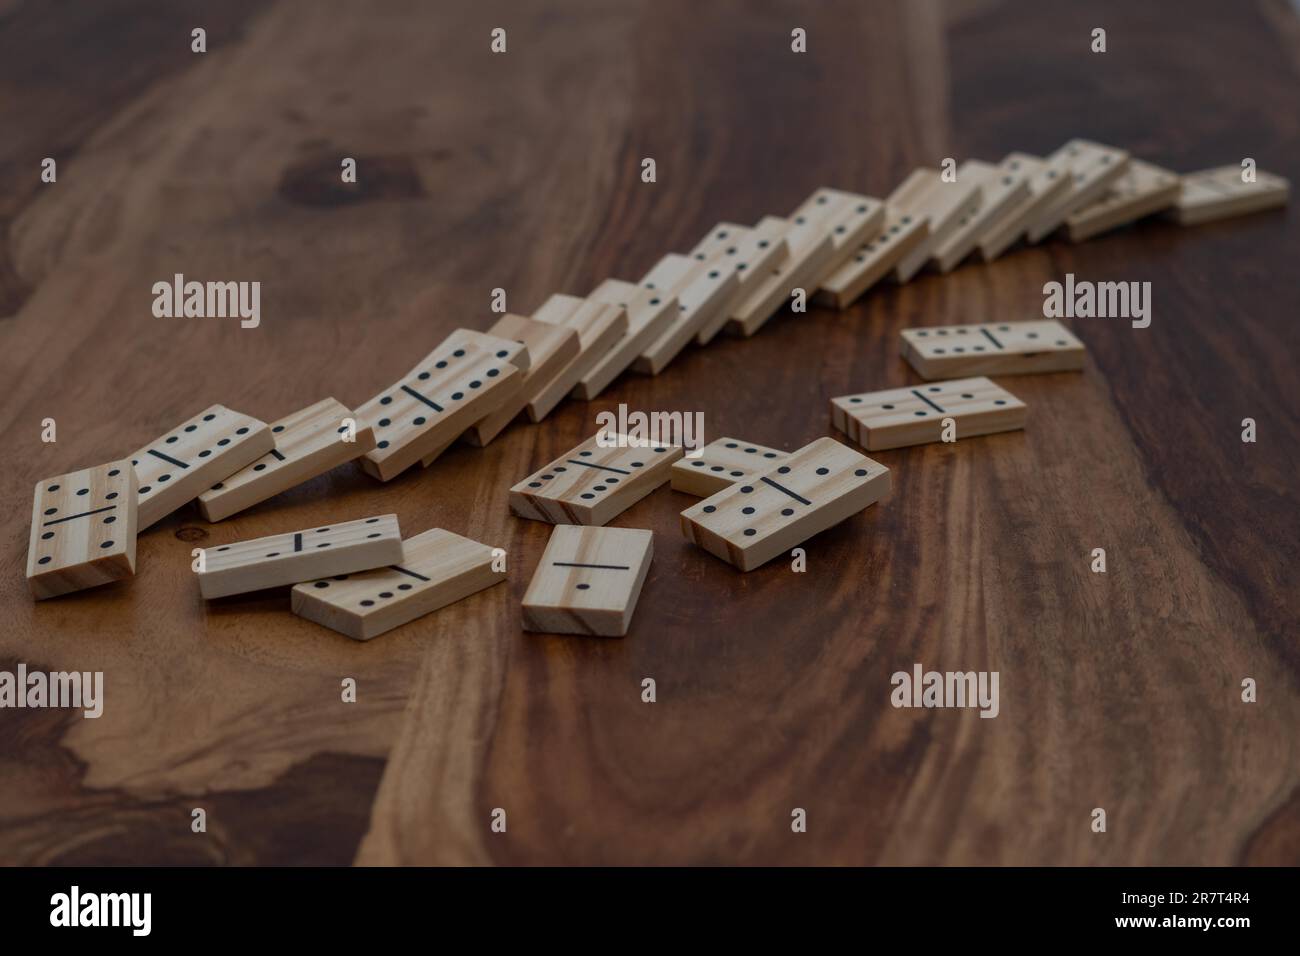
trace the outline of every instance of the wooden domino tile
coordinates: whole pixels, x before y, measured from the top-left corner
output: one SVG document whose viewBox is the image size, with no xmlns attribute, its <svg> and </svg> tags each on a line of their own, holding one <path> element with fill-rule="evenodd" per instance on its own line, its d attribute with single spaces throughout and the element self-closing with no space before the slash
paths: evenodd
<svg viewBox="0 0 1300 956">
<path fill-rule="evenodd" d="M 470 344 L 442 343 L 396 383 L 356 409 L 357 424 L 373 429 L 377 445 L 358 460 L 366 473 L 382 481 L 391 480 L 407 468 L 447 445 L 477 420 L 517 394 L 523 375 L 513 363 Z"/>
<path fill-rule="evenodd" d="M 1261 170 L 1256 172 L 1256 182 L 1242 182 L 1242 168 L 1238 165 L 1227 165 L 1185 175 L 1181 179 L 1182 190 L 1178 201 L 1168 216 L 1183 225 L 1193 225 L 1285 206 L 1289 197 L 1289 182 L 1284 178 Z"/>
<path fill-rule="evenodd" d="M 214 485 L 198 496 L 199 509 L 205 519 L 214 523 L 361 456 L 375 447 L 373 428 L 356 421 L 354 441 L 343 441 L 350 430 L 343 423 L 346 418 L 356 420 L 353 412 L 333 398 L 327 398 L 270 424 L 274 446 L 270 452 Z"/>
<path fill-rule="evenodd" d="M 1024 235 L 1029 226 L 1053 204 L 1060 200 L 1070 189 L 1071 178 L 1065 157 L 1058 157 L 1051 161 L 1023 153 L 1013 152 L 1006 159 L 1009 168 L 1028 177 L 1028 195 L 1011 205 L 989 223 L 977 240 L 976 251 L 983 261 L 991 261 L 1002 254 Z"/>
<path fill-rule="evenodd" d="M 473 346 L 491 354 L 497 358 L 509 362 L 520 370 L 521 375 L 518 379 L 518 388 L 503 398 L 502 407 L 516 402 L 523 389 L 523 384 L 532 362 L 527 344 L 521 339 L 511 339 L 496 335 L 462 328 L 454 331 L 440 347 L 456 347 Z M 443 436 L 438 445 L 422 457 L 421 462 L 424 467 L 428 467 L 459 438 L 467 435 L 468 429 L 459 435 Z"/>
<path fill-rule="evenodd" d="M 881 230 L 857 249 L 845 263 L 824 280 L 816 298 L 818 302 L 842 309 L 846 308 L 894 269 L 903 258 L 922 246 L 929 236 L 929 224 L 927 219 L 891 205 L 887 201 Z"/>
<path fill-rule="evenodd" d="M 1181 179 L 1172 171 L 1132 158 L 1126 169 L 1104 197 L 1072 213 L 1065 221 L 1069 240 L 1078 242 L 1165 210 L 1177 202 L 1181 189 Z"/>
<path fill-rule="evenodd" d="M 200 495 L 219 481 L 232 475 L 272 450 L 275 443 L 269 427 L 263 422 L 214 404 L 196 416 L 133 454 L 130 459 L 137 478 L 137 530 L 141 531 Z"/>
<path fill-rule="evenodd" d="M 203 555 L 203 569 L 197 573 L 202 596 L 207 599 L 290 585 L 309 580 L 359 571 L 401 562 L 402 556 L 401 536 L 396 516 L 391 514 L 205 548 Z"/>
<path fill-rule="evenodd" d="M 632 445 L 624 436 L 601 432 L 511 488 L 509 498 L 511 510 L 519 516 L 559 524 L 603 525 L 669 480 L 671 465 L 683 455 L 683 448 L 675 445 Z"/>
<path fill-rule="evenodd" d="M 731 335 L 751 336 L 789 300 L 795 288 L 804 288 L 806 295 L 816 291 L 807 281 L 834 253 L 834 245 L 828 235 L 807 233 L 808 243 L 796 248 L 796 227 L 790 220 L 769 216 L 764 218 L 755 226 L 754 233 L 774 241 L 778 239 L 786 243 L 789 253 L 785 259 L 761 275 L 736 297 L 723 329 Z"/>
<path fill-rule="evenodd" d="M 677 313 L 665 329 L 639 354 L 632 367 L 638 372 L 655 375 L 662 371 L 698 333 L 701 327 L 719 314 L 725 313 L 739 286 L 739 275 L 736 271 L 686 256 L 670 254 L 661 259 L 641 281 L 641 287 L 677 298 Z"/>
<path fill-rule="evenodd" d="M 704 446 L 697 457 L 685 456 L 674 463 L 671 470 L 671 487 L 675 490 L 700 497 L 707 497 L 740 480 L 747 480 L 781 462 L 788 456 L 786 452 L 724 436 Z"/>
<path fill-rule="evenodd" d="M 959 174 L 955 181 L 944 181 L 940 171 L 932 168 L 922 168 L 914 171 L 889 197 L 888 204 L 918 218 L 924 218 L 928 225 L 928 233 L 915 247 L 900 257 L 894 268 L 894 275 L 898 282 L 907 282 L 925 265 L 939 245 L 958 230 L 963 219 L 968 219 L 978 209 L 982 199 L 981 185 L 972 178 L 962 179 Z"/>
<path fill-rule="evenodd" d="M 942 274 L 951 271 L 974 251 L 979 238 L 1008 210 L 1025 200 L 1030 194 L 1029 175 L 1018 158 L 1008 157 L 997 165 L 970 159 L 958 168 L 957 179 L 975 183 L 980 189 L 978 204 L 963 216 L 952 231 L 934 246 L 933 260 L 936 267 Z"/>
<path fill-rule="evenodd" d="M 929 380 L 960 378 L 981 375 L 1026 374 L 1078 370 L 1084 368 L 1085 346 L 1067 329 L 1055 320 L 1030 321 L 906 329 L 902 331 L 903 346 L 902 354 L 918 374 Z"/>
<path fill-rule="evenodd" d="M 1104 196 L 1123 173 L 1129 162 L 1128 151 L 1076 138 L 1065 145 L 1048 159 L 1049 165 L 1063 162 L 1069 170 L 1069 185 L 1055 201 L 1047 204 L 1027 229 L 1027 239 L 1031 242 L 1041 241 L 1063 224 L 1070 214 Z"/>
<path fill-rule="evenodd" d="M 675 297 L 616 279 L 608 279 L 591 293 L 588 299 L 625 308 L 629 327 L 615 344 L 585 373 L 571 392 L 575 398 L 588 401 L 595 398 L 622 373 L 630 367 L 637 357 L 650 343 L 667 329 L 677 312 L 677 301 Z"/>
<path fill-rule="evenodd" d="M 463 347 L 468 345 L 476 347 L 502 360 L 507 361 L 523 372 L 530 368 L 531 360 L 526 342 L 466 328 L 458 328 L 452 332 L 442 344 L 443 347 Z"/>
<path fill-rule="evenodd" d="M 733 223 L 723 223 L 715 226 L 690 253 L 695 260 L 710 263 L 735 273 L 738 279 L 737 287 L 725 305 L 709 316 L 696 333 L 696 342 L 701 345 L 708 344 L 724 327 L 736 306 L 770 274 L 773 268 L 788 259 L 789 249 L 783 231 L 750 229 Z"/>
<path fill-rule="evenodd" d="M 767 217 L 755 228 L 757 232 L 773 236 L 783 235 L 789 248 L 789 255 L 743 295 L 732 311 L 726 328 L 729 333 L 745 336 L 752 335 L 791 298 L 794 289 L 801 288 L 811 298 L 831 274 L 843 264 L 866 239 L 880 231 L 884 220 L 884 204 L 878 199 L 822 187 L 815 192 L 786 219 Z"/>
<path fill-rule="evenodd" d="M 883 498 L 890 491 L 890 470 L 833 439 L 823 437 L 792 453 L 780 464 L 746 482 L 738 482 L 681 512 L 682 532 L 692 543 L 744 571 L 752 570 Z"/>
<path fill-rule="evenodd" d="M 555 528 L 522 601 L 523 629 L 534 632 L 615 637 L 626 635 L 652 559 L 653 532 L 636 529 L 560 526 Z"/>
<path fill-rule="evenodd" d="M 128 459 L 44 480 L 36 484 L 26 574 L 33 598 L 41 600 L 130 577 L 135 574 L 137 515 L 137 479 Z"/>
<path fill-rule="evenodd" d="M 529 369 L 521 374 L 521 384 L 517 393 L 473 424 L 465 433 L 464 438 L 469 444 L 482 447 L 499 435 L 527 406 L 530 400 L 580 353 L 581 347 L 578 332 L 570 327 L 505 313 L 496 321 L 488 332 L 494 336 L 519 342 L 526 345 L 530 358 Z"/>
<path fill-rule="evenodd" d="M 980 377 L 929 385 L 872 392 L 834 398 L 831 402 L 832 424 L 870 452 L 941 441 L 945 418 L 954 421 L 956 439 L 1022 429 L 1025 423 L 1026 407 L 1019 399 L 986 378 Z"/>
<path fill-rule="evenodd" d="M 620 305 L 555 293 L 531 316 L 534 320 L 574 330 L 578 337 L 579 353 L 556 370 L 548 380 L 537 380 L 535 387 L 530 383 L 530 393 L 526 408 L 531 421 L 539 422 L 555 408 L 628 331 L 629 323 L 626 309 Z"/>
<path fill-rule="evenodd" d="M 353 573 L 339 574 L 297 584 L 291 591 L 291 609 L 296 614 L 359 641 L 368 640 L 506 580 L 505 570 L 494 570 L 493 547 L 436 527 L 401 542 L 400 560 L 389 565 Z"/>
</svg>

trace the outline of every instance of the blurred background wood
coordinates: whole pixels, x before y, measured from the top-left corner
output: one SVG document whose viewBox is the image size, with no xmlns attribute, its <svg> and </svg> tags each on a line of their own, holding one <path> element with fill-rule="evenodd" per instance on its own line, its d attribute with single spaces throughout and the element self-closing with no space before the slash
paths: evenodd
<svg viewBox="0 0 1300 956">
<path fill-rule="evenodd" d="M 491 288 L 525 314 L 555 291 L 583 294 L 610 275 L 635 280 L 664 252 L 689 248 L 713 222 L 785 213 L 821 184 L 884 195 L 915 166 L 1096 138 L 1181 171 L 1251 158 L 1300 182 L 1300 35 L 1285 4 L 988 2 L 688 3 L 279 2 L 54 4 L 15 0 L 0 5 L 0 430 L 5 446 L 0 666 L 105 671 L 104 717 L 29 710 L 0 711 L 0 863 L 686 863 L 1207 864 L 1300 862 L 1296 319 L 1300 306 L 1295 209 L 1191 230 L 1154 221 L 1074 247 L 1059 241 L 872 292 L 853 309 L 779 316 L 755 338 L 691 350 L 657 378 L 625 377 L 594 403 L 567 402 L 541 426 L 516 425 L 485 450 L 463 448 L 382 486 L 348 466 L 215 526 L 187 508 L 141 536 L 136 580 L 34 605 L 22 579 L 31 489 L 37 479 L 120 456 L 213 401 L 271 420 L 328 395 L 356 405 L 459 325 L 486 328 Z M 596 412 L 617 407 L 705 412 L 707 429 L 791 450 L 829 431 L 829 397 L 916 381 L 897 353 L 903 327 L 1041 315 L 1042 283 L 1072 272 L 1081 279 L 1152 281 L 1155 317 L 1147 331 L 1096 318 L 1071 323 L 1091 352 L 1086 372 L 1003 380 L 1031 409 L 1026 432 L 877 454 L 896 473 L 893 498 L 809 543 L 807 574 L 777 563 L 746 576 L 684 543 L 676 514 L 693 499 L 662 489 L 613 522 L 656 530 L 654 563 L 627 639 L 589 640 L 523 634 L 517 606 L 551 528 L 508 515 L 507 488 L 593 431 Z M 202 602 L 188 565 L 190 548 L 392 510 L 409 533 L 437 525 L 510 550 L 511 581 L 368 644 L 359 644 L 291 615 L 287 593 Z M 891 708 L 889 675 L 912 667 L 1001 672 L 1001 716 Z M 152 318 L 151 284 L 173 276 L 263 282 L 263 322 Z M 338 182 L 342 157 L 358 159 L 358 185 Z M 208 53 L 189 52 L 192 27 L 208 29 Z M 508 29 L 508 54 L 488 52 L 495 26 Z M 58 159 L 58 183 L 39 183 L 43 157 Z M 808 30 L 808 54 L 790 53 L 793 27 Z M 1089 52 L 1092 27 L 1108 30 L 1108 52 Z M 1244 416 L 1258 420 L 1258 444 L 1239 441 Z M 1088 571 L 1094 547 L 1107 549 L 1108 574 Z M 358 703 L 340 703 L 342 678 L 357 679 Z M 1244 677 L 1258 681 L 1259 703 L 1239 702 Z M 639 182 L 644 156 L 657 159 L 658 183 Z M 44 417 L 57 419 L 58 443 L 39 442 Z M 1090 832 L 1092 808 L 1106 808 L 1108 833 Z M 190 833 L 193 808 L 207 810 L 208 833 Z M 489 831 L 493 808 L 507 810 L 508 833 Z M 794 807 L 807 810 L 808 833 L 790 832 Z M 656 679 L 658 703 L 641 703 L 644 677 Z"/>
</svg>

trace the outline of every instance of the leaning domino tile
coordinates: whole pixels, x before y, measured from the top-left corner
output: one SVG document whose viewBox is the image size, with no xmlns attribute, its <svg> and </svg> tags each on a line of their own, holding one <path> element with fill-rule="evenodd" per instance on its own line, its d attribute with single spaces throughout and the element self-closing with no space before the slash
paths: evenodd
<svg viewBox="0 0 1300 956">
<path fill-rule="evenodd" d="M 530 366 L 521 376 L 521 387 L 511 398 L 474 423 L 465 433 L 464 440 L 475 446 L 484 446 L 501 433 L 527 406 L 581 351 L 579 335 L 574 328 L 506 313 L 498 319 L 489 331 L 492 335 L 526 344 L 530 358 Z"/>
<path fill-rule="evenodd" d="M 1017 158 L 1008 157 L 996 165 L 976 160 L 967 160 L 958 168 L 958 179 L 973 182 L 981 188 L 978 204 L 964 215 L 950 233 L 935 245 L 933 252 L 934 263 L 940 272 L 949 272 L 973 252 L 980 237 L 1007 211 L 1027 198 L 1030 193 L 1030 176 Z"/>
<path fill-rule="evenodd" d="M 677 312 L 664 330 L 644 348 L 633 363 L 633 370 L 645 374 L 658 375 L 699 332 L 703 325 L 727 309 L 740 285 L 737 270 L 723 268 L 715 263 L 696 260 L 689 256 L 670 254 L 663 257 L 640 282 L 642 288 L 677 298 Z"/>
<path fill-rule="evenodd" d="M 270 452 L 214 485 L 198 496 L 199 510 L 206 520 L 215 522 L 268 499 L 366 453 L 376 446 L 372 427 L 357 423 L 353 412 L 333 398 L 327 398 L 270 424 L 270 431 L 275 444 Z M 350 428 L 347 421 L 352 421 L 356 427 Z"/>
<path fill-rule="evenodd" d="M 1070 190 L 1071 176 L 1065 156 L 1058 156 L 1050 161 L 1025 153 L 1013 152 L 1007 157 L 1008 169 L 1028 175 L 1029 194 L 1011 205 L 989 223 L 977 240 L 976 251 L 983 261 L 991 261 L 1002 254 L 1023 236 L 1032 223 Z"/>
<path fill-rule="evenodd" d="M 495 559 L 493 547 L 436 527 L 401 542 L 401 559 L 390 565 L 348 574 L 339 574 L 297 584 L 290 593 L 293 613 L 359 641 L 366 641 L 505 580 L 507 571 Z"/>
<path fill-rule="evenodd" d="M 901 333 L 904 357 L 923 378 L 934 380 L 986 375 L 1027 374 L 1083 369 L 1086 348 L 1073 334 L 1056 320 L 1029 321 L 904 329 Z"/>
<path fill-rule="evenodd" d="M 1165 210 L 1177 202 L 1181 189 L 1181 181 L 1176 174 L 1168 170 L 1133 158 L 1124 172 L 1103 197 L 1071 214 L 1065 222 L 1070 241 L 1081 241 Z"/>
<path fill-rule="evenodd" d="M 698 455 L 689 455 L 676 461 L 671 468 L 671 487 L 675 490 L 701 497 L 707 497 L 740 480 L 747 480 L 787 458 L 785 452 L 730 437 L 723 437 L 709 443 L 699 450 Z"/>
<path fill-rule="evenodd" d="M 831 438 L 821 438 L 790 454 L 783 462 L 745 482 L 737 482 L 680 513 L 683 533 L 692 543 L 744 571 L 752 570 L 880 500 L 890 489 L 890 470 Z"/>
<path fill-rule="evenodd" d="M 671 465 L 684 454 L 681 446 L 662 444 L 634 444 L 625 436 L 602 431 L 511 488 L 509 498 L 511 511 L 522 517 L 562 524 L 603 525 L 670 479 Z"/>
<path fill-rule="evenodd" d="M 1069 187 L 1053 202 L 1048 204 L 1027 228 L 1027 238 L 1031 243 L 1040 241 L 1061 226 L 1070 214 L 1104 196 L 1123 173 L 1129 162 L 1128 151 L 1076 138 L 1062 147 L 1047 160 L 1051 166 L 1059 160 L 1065 164 L 1069 172 Z"/>
<path fill-rule="evenodd" d="M 625 308 L 629 325 L 626 331 L 582 377 L 571 393 L 576 398 L 589 401 L 595 398 L 623 372 L 628 369 L 646 346 L 666 330 L 678 311 L 676 297 L 616 279 L 608 279 L 591 293 L 589 299 Z"/>
<path fill-rule="evenodd" d="M 269 427 L 262 421 L 233 411 L 220 405 L 214 405 L 133 454 L 130 459 L 138 482 L 138 505 L 137 530 L 141 531 L 200 495 L 217 482 L 232 475 L 272 450 L 275 443 Z"/>
<path fill-rule="evenodd" d="M 26 576 L 33 597 L 40 600 L 131 577 L 135 574 L 137 509 L 136 475 L 127 459 L 40 481 L 35 488 Z"/>
<path fill-rule="evenodd" d="M 626 310 L 620 305 L 555 293 L 532 316 L 533 320 L 575 330 L 579 341 L 579 353 L 558 369 L 545 381 L 539 380 L 530 394 L 526 408 L 531 421 L 539 422 L 559 404 L 628 330 L 629 324 Z"/>
<path fill-rule="evenodd" d="M 511 322 L 530 323 L 532 321 L 505 314 L 494 328 L 497 332 L 513 331 L 519 334 L 520 338 L 506 338 L 501 334 L 493 334 L 458 328 L 448 338 L 442 346 L 474 346 L 514 365 L 522 373 L 517 379 L 517 385 L 495 410 L 495 417 L 500 417 L 514 409 L 512 417 L 518 413 L 525 382 L 532 365 L 532 357 L 525 339 L 535 339 L 531 333 L 520 332 Z M 422 466 L 428 467 L 459 438 L 470 441 L 473 431 L 472 427 L 456 435 L 442 435 L 437 445 L 421 458 Z M 561 332 L 541 324 L 535 324 L 530 327 L 542 329 L 545 335 L 554 338 L 561 336 Z"/>
<path fill-rule="evenodd" d="M 951 420 L 955 440 L 964 438 L 1022 429 L 1026 418 L 1026 406 L 1012 394 L 986 378 L 979 377 L 916 387 L 886 390 L 839 397 L 831 400 L 832 424 L 870 452 L 942 441 L 946 422 Z"/>
<path fill-rule="evenodd" d="M 947 181 L 938 169 L 922 168 L 914 171 L 888 198 L 888 205 L 925 220 L 928 226 L 928 233 L 915 247 L 901 256 L 894 268 L 894 275 L 898 282 L 907 282 L 921 269 L 945 240 L 960 228 L 963 219 L 968 219 L 979 207 L 982 200 L 982 186 L 973 176 Z"/>
<path fill-rule="evenodd" d="M 725 325 L 735 307 L 751 292 L 758 287 L 774 268 L 788 258 L 789 248 L 782 230 L 770 228 L 759 230 L 725 222 L 717 224 L 689 254 L 696 260 L 715 264 L 726 270 L 734 271 L 739 281 L 729 300 L 702 324 L 696 334 L 696 342 L 702 346 L 710 342 Z"/>
<path fill-rule="evenodd" d="M 816 297 L 819 303 L 845 309 L 870 288 L 896 268 L 902 259 L 923 246 L 929 235 L 929 219 L 892 205 L 887 201 L 881 230 L 855 250 L 843 265 L 824 280 Z"/>
<path fill-rule="evenodd" d="M 508 360 L 472 345 L 444 342 L 394 385 L 384 390 L 357 409 L 357 422 L 373 429 L 377 445 L 360 459 L 363 470 L 381 481 L 389 481 L 407 468 L 443 448 L 484 415 L 498 408 L 518 394 L 521 379 L 526 375 Z"/>
<path fill-rule="evenodd" d="M 654 535 L 649 530 L 559 525 L 555 528 L 522 601 L 523 628 L 535 632 L 616 637 L 626 635 L 652 559 Z"/>
<path fill-rule="evenodd" d="M 402 557 L 401 535 L 396 516 L 390 514 L 232 543 L 203 549 L 198 579 L 202 596 L 206 599 L 295 584 L 307 580 L 348 573 L 400 562 Z"/>
</svg>

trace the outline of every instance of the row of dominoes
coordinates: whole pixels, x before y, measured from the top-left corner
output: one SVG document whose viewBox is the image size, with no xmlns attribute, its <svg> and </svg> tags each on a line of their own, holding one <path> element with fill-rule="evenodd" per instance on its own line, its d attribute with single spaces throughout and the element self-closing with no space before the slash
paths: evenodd
<svg viewBox="0 0 1300 956">
<path fill-rule="evenodd" d="M 891 271 L 902 282 L 930 263 L 946 271 L 973 252 L 991 260 L 1022 236 L 1036 242 L 1064 223 L 1074 239 L 1082 238 L 1169 206 L 1180 223 L 1201 222 L 1285 203 L 1288 183 L 1262 171 L 1248 184 L 1234 166 L 1181 177 L 1130 159 L 1124 151 L 1076 139 L 1045 160 L 1015 153 L 996 165 L 968 160 L 951 183 L 936 170 L 917 170 L 885 201 L 829 189 L 818 190 L 788 218 L 768 217 L 752 228 L 725 223 L 714 228 L 688 255 L 667 255 L 637 284 L 609 279 L 585 299 L 555 294 L 529 318 L 503 314 L 487 332 L 458 329 L 398 382 L 353 411 L 330 397 L 270 425 L 215 404 L 128 458 L 37 483 L 27 575 L 37 599 L 126 578 L 135 572 L 135 535 L 194 498 L 208 521 L 219 520 L 355 458 L 379 480 L 389 480 L 418 461 L 427 466 L 457 439 L 484 446 L 522 413 L 537 423 L 570 394 L 589 401 L 628 368 L 656 375 L 692 341 L 705 345 L 724 329 L 750 336 L 799 288 L 843 308 Z M 967 374 L 998 370 L 991 352 L 1007 350 L 990 328 L 983 331 L 988 343 L 943 342 L 944 330 L 912 330 L 905 354 L 924 377 L 930 367 L 961 365 Z M 1055 340 L 1076 343 L 1064 330 Z"/>
</svg>

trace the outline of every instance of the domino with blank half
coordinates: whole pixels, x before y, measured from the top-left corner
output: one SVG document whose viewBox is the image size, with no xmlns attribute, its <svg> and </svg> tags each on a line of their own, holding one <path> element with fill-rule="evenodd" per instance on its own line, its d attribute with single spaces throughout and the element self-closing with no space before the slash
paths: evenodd
<svg viewBox="0 0 1300 956">
<path fill-rule="evenodd" d="M 691 251 L 690 256 L 697 261 L 706 262 L 736 274 L 737 286 L 725 304 L 702 323 L 695 337 L 697 344 L 704 345 L 711 341 L 727 322 L 734 308 L 771 273 L 772 269 L 788 258 L 789 250 L 783 227 L 770 223 L 763 231 L 726 222 L 716 225 Z"/>
<path fill-rule="evenodd" d="M 400 529 L 395 515 L 389 514 L 227 544 L 203 549 L 201 568 L 197 573 L 202 597 L 209 599 L 294 584 L 307 580 L 359 571 L 399 562 L 402 556 Z"/>
<path fill-rule="evenodd" d="M 561 524 L 603 525 L 669 480 L 671 465 L 683 455 L 683 449 L 676 445 L 633 444 L 624 436 L 602 431 L 509 489 L 510 510 L 521 517 Z"/>
<path fill-rule="evenodd" d="M 270 424 L 274 446 L 270 452 L 214 485 L 198 496 L 199 509 L 206 521 L 215 522 L 268 499 L 366 453 L 375 447 L 373 428 L 358 423 L 354 430 L 344 422 L 355 421 L 354 413 L 333 398 L 327 398 Z"/>
<path fill-rule="evenodd" d="M 1084 367 L 1085 347 L 1073 334 L 1055 319 L 906 329 L 901 332 L 903 343 L 902 354 L 917 373 L 927 380 L 961 378 L 983 375 L 1028 374 L 1078 370 Z"/>
<path fill-rule="evenodd" d="M 903 255 L 894 267 L 894 277 L 901 283 L 910 280 L 926 263 L 942 243 L 960 227 L 962 220 L 973 216 L 981 203 L 982 187 L 974 176 L 963 180 L 959 175 L 954 181 L 945 181 L 940 171 L 932 168 L 921 168 L 914 171 L 889 197 L 887 205 L 901 210 L 916 218 L 924 218 L 928 226 L 928 233 L 914 248 Z"/>
<path fill-rule="evenodd" d="M 554 293 L 532 316 L 533 320 L 572 330 L 578 335 L 578 353 L 546 379 L 530 383 L 526 409 L 531 422 L 540 422 L 565 398 L 628 330 L 629 324 L 626 310 L 620 305 Z"/>
<path fill-rule="evenodd" d="M 364 471 L 382 481 L 391 480 L 412 465 L 438 453 L 474 423 L 518 394 L 524 374 L 507 359 L 470 344 L 460 345 L 448 339 L 396 383 L 358 408 L 356 414 L 357 425 L 373 429 L 376 445 L 359 460 Z"/>
<path fill-rule="evenodd" d="M 1047 204 L 1027 228 L 1026 237 L 1032 243 L 1039 242 L 1060 227 L 1071 214 L 1105 196 L 1125 170 L 1129 162 L 1128 151 L 1076 138 L 1064 145 L 1048 159 L 1049 166 L 1065 165 L 1069 175 L 1068 189 L 1063 190 L 1058 198 Z"/>
<path fill-rule="evenodd" d="M 735 483 L 680 513 L 682 530 L 688 541 L 744 571 L 752 570 L 882 499 L 890 491 L 890 470 L 831 438 L 821 438 L 788 455 L 781 463 L 747 481 Z"/>
<path fill-rule="evenodd" d="M 596 288 L 588 299 L 625 308 L 629 328 L 579 380 L 572 393 L 573 397 L 588 401 L 594 399 L 622 373 L 630 367 L 642 350 L 669 326 L 677 312 L 677 298 L 616 279 L 609 279 Z"/>
<path fill-rule="evenodd" d="M 885 217 L 880 231 L 855 250 L 845 263 L 824 280 L 816 298 L 819 303 L 843 309 L 848 307 L 870 288 L 896 268 L 900 261 L 913 253 L 925 243 L 929 235 L 929 220 L 893 205 L 890 198 L 885 204 Z"/>
<path fill-rule="evenodd" d="M 1078 242 L 1165 210 L 1177 202 L 1181 189 L 1180 178 L 1172 171 L 1132 158 L 1126 169 L 1104 197 L 1072 213 L 1065 222 L 1069 240 Z"/>
<path fill-rule="evenodd" d="M 40 481 L 35 487 L 26 575 L 33 598 L 41 600 L 131 577 L 135 574 L 137 505 L 136 474 L 127 459 Z"/>
<path fill-rule="evenodd" d="M 436 527 L 401 542 L 400 560 L 386 566 L 347 574 L 339 574 L 297 584 L 290 593 L 293 613 L 359 641 L 368 640 L 506 580 L 506 571 L 494 569 L 494 549 L 490 546 Z"/>
<path fill-rule="evenodd" d="M 845 262 L 866 239 L 879 231 L 884 220 L 884 204 L 878 199 L 822 187 L 813 193 L 788 219 L 765 217 L 756 228 L 756 232 L 785 237 L 789 250 L 788 256 L 744 293 L 732 310 L 726 328 L 729 333 L 747 336 L 752 335 L 791 298 L 794 289 L 801 288 L 811 298 L 825 279 Z"/>
<path fill-rule="evenodd" d="M 927 385 L 842 396 L 831 400 L 831 424 L 870 452 L 942 441 L 945 420 L 952 420 L 956 439 L 1023 429 L 1026 417 L 1026 405 L 1013 395 L 986 378 L 980 377 Z"/>
<path fill-rule="evenodd" d="M 936 243 L 933 249 L 933 261 L 939 272 L 944 273 L 952 270 L 973 252 L 980 237 L 1008 210 L 1025 200 L 1030 195 L 1029 176 L 1018 159 L 1008 157 L 996 165 L 976 160 L 967 160 L 958 168 L 957 179 L 975 183 L 980 190 L 976 206 L 965 213 L 948 235 Z"/>
<path fill-rule="evenodd" d="M 1227 165 L 1184 175 L 1181 179 L 1181 195 L 1167 216 L 1182 225 L 1193 225 L 1285 206 L 1289 197 L 1289 182 L 1283 177 L 1257 170 L 1255 182 L 1244 182 L 1240 165 Z"/>
<path fill-rule="evenodd" d="M 1026 153 L 1013 152 L 1004 160 L 1011 172 L 1028 176 L 1028 195 L 1011 204 L 988 224 L 978 238 L 976 250 L 980 258 L 987 263 L 1002 254 L 1022 237 L 1032 223 L 1069 191 L 1071 181 L 1068 165 L 1063 156 L 1050 161 Z"/>
<path fill-rule="evenodd" d="M 618 637 L 626 635 L 652 559 L 654 534 L 649 530 L 560 525 L 555 528 L 522 600 L 523 629 L 533 632 Z"/>
<path fill-rule="evenodd" d="M 262 421 L 233 411 L 220 405 L 213 405 L 172 431 L 134 453 L 131 458 L 138 485 L 137 531 L 142 531 L 212 487 L 217 482 L 232 475 L 272 450 L 274 439 L 268 426 Z"/>
<path fill-rule="evenodd" d="M 785 452 L 730 437 L 722 437 L 710 442 L 699 450 L 698 456 L 686 456 L 676 461 L 671 468 L 671 487 L 675 490 L 700 497 L 707 497 L 741 480 L 747 480 L 757 473 L 763 472 L 788 457 Z"/>
<path fill-rule="evenodd" d="M 632 367 L 636 372 L 658 375 L 698 333 L 705 323 L 724 313 L 740 285 L 737 271 L 687 256 L 671 254 L 663 257 L 640 282 L 641 287 L 677 299 L 677 312 L 663 331 L 648 344 L 635 360 Z"/>
</svg>

